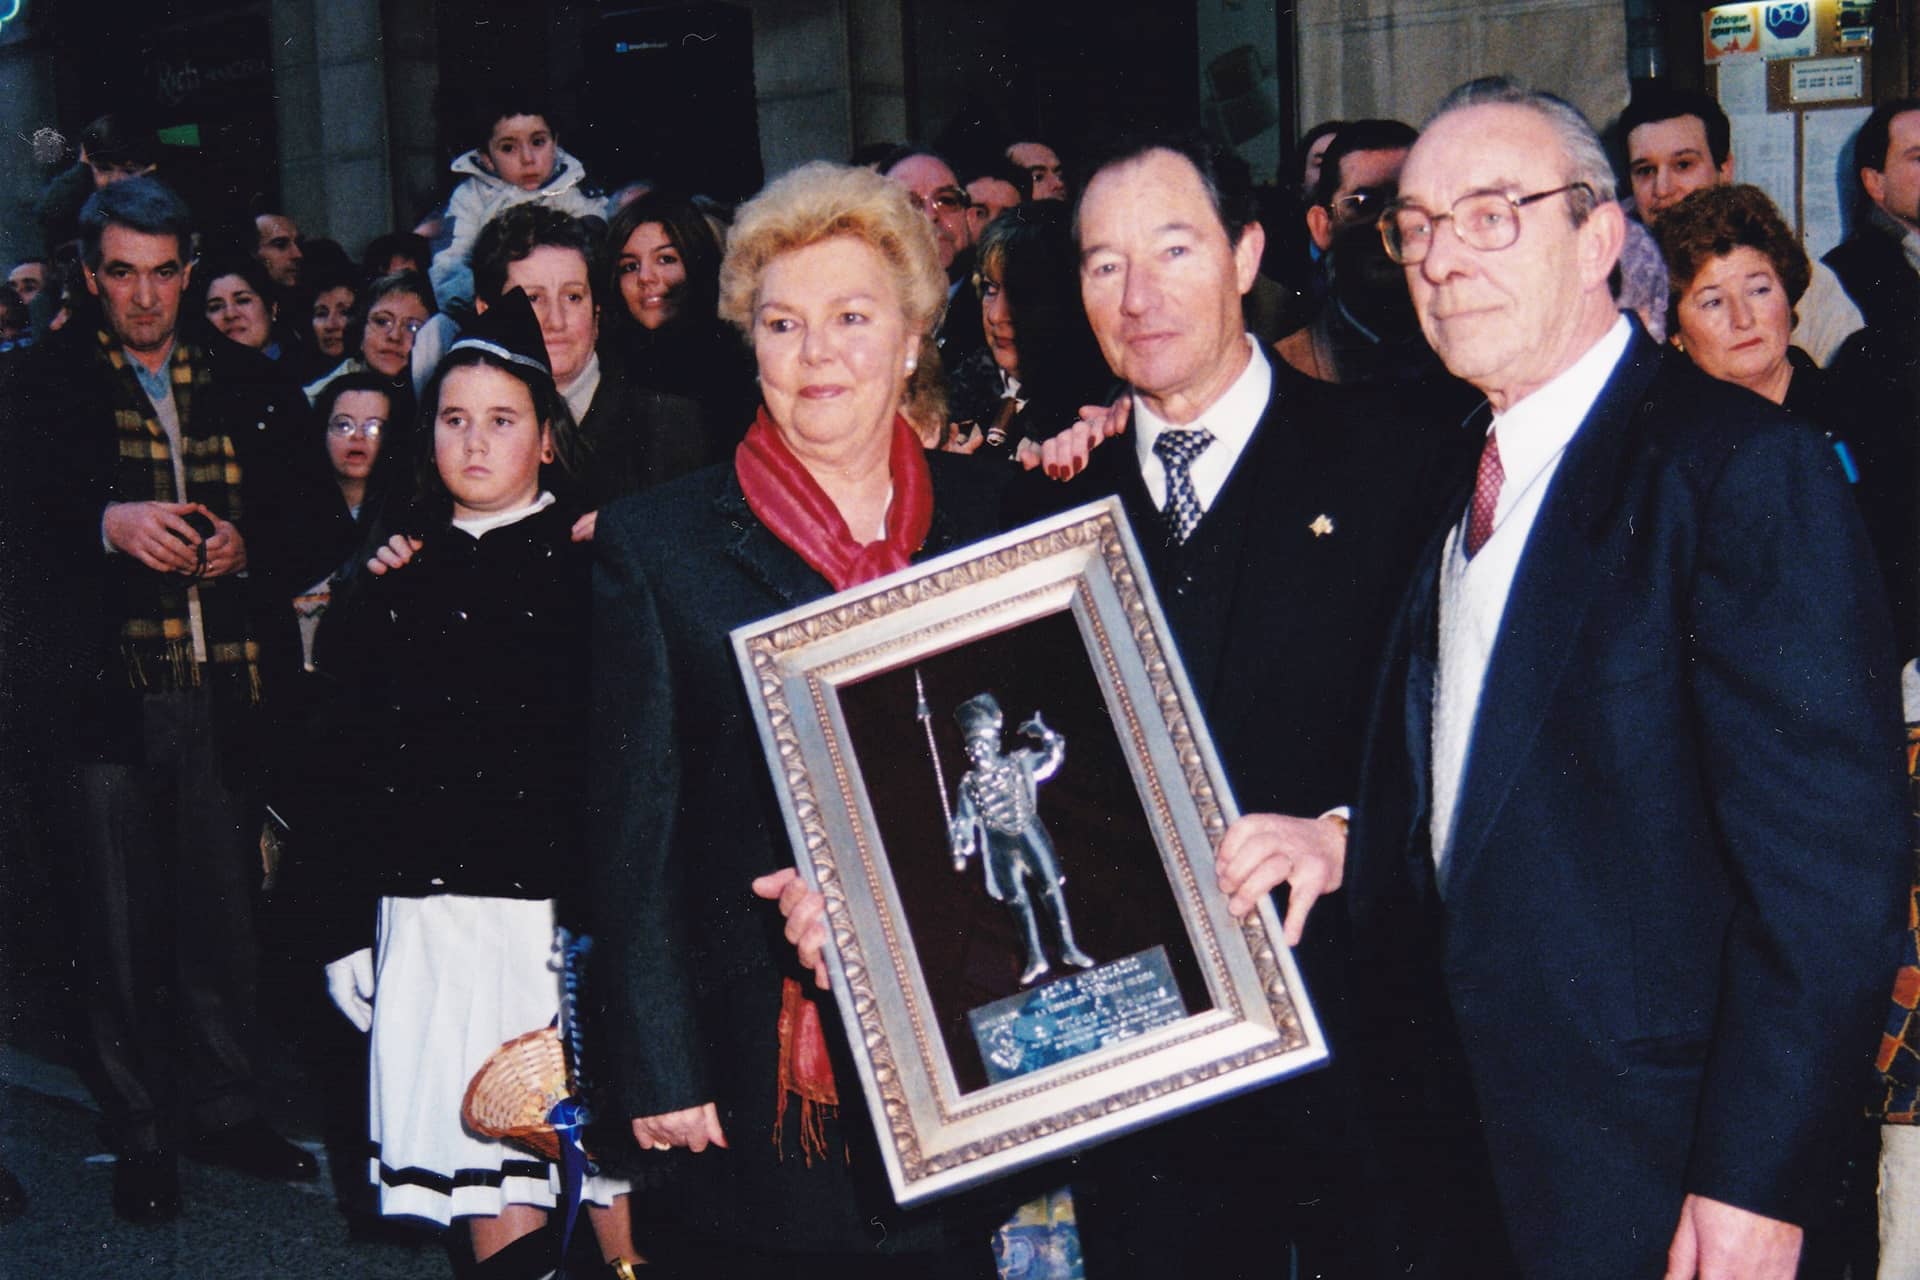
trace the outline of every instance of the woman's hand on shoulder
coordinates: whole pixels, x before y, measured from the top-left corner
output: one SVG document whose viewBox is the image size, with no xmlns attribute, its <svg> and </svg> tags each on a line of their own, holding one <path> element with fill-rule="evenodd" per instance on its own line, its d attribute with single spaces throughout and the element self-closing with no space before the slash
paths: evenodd
<svg viewBox="0 0 1920 1280">
<path fill-rule="evenodd" d="M 402 534 L 396 534 L 389 538 L 366 563 L 367 570 L 375 576 L 382 576 L 391 570 L 405 567 L 423 546 L 422 540 Z"/>
<path fill-rule="evenodd" d="M 1131 396 L 1123 395 L 1108 406 L 1082 406 L 1075 422 L 1059 433 L 1036 445 L 1032 440 L 1022 440 L 1015 455 L 1026 470 L 1041 468 L 1051 478 L 1062 481 L 1071 479 L 1086 467 L 1093 451 L 1104 441 L 1124 432 L 1130 416 Z"/>
<path fill-rule="evenodd" d="M 786 921 L 785 936 L 795 947 L 801 964 L 813 971 L 819 990 L 830 990 L 830 981 L 823 954 L 827 939 L 824 897 L 819 893 L 809 889 L 795 868 L 787 868 L 756 879 L 752 882 L 753 892 L 759 897 L 777 902 Z"/>
</svg>

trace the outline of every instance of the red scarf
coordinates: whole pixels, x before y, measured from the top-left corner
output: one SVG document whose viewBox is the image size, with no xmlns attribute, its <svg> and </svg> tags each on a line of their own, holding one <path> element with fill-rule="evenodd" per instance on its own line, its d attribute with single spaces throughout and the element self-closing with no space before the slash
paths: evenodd
<svg viewBox="0 0 1920 1280">
<path fill-rule="evenodd" d="M 885 539 L 867 544 L 856 540 L 833 501 L 787 447 L 763 406 L 735 453 L 736 474 L 752 513 L 780 540 L 840 591 L 906 567 L 925 540 L 933 516 L 930 474 L 922 443 L 903 417 L 894 418 L 889 463 L 894 492 L 887 515 Z"/>
<path fill-rule="evenodd" d="M 883 540 L 864 544 L 856 540 L 834 502 L 788 448 L 763 405 L 735 454 L 736 475 L 752 513 L 780 540 L 840 591 L 906 567 L 924 542 L 933 519 L 930 471 L 921 442 L 902 416 L 894 419 L 889 459 L 893 491 Z M 808 1162 L 827 1153 L 824 1123 L 839 1101 L 817 1004 L 794 977 L 784 977 L 778 1028 L 779 1051 L 773 1144 L 782 1152 L 789 1093 L 799 1096 L 801 1108 L 801 1148 Z"/>
</svg>

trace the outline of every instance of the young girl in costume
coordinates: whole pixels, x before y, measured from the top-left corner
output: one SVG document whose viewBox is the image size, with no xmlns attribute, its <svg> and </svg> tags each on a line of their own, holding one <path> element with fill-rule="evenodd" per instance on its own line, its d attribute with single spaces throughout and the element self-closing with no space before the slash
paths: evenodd
<svg viewBox="0 0 1920 1280">
<path fill-rule="evenodd" d="M 461 1123 L 462 1098 L 472 1076 L 500 1044 L 551 1022 L 562 997 L 557 927 L 574 919 L 582 839 L 589 571 L 586 546 L 570 541 L 573 518 L 541 485 L 541 466 L 554 460 L 554 432 L 571 426 L 552 380 L 537 320 L 517 290 L 491 309 L 450 349 L 423 398 L 417 498 L 405 527 L 416 531 L 417 551 L 406 567 L 341 588 L 321 630 L 320 670 L 341 682 L 352 710 L 341 750 L 353 758 L 347 792 L 332 808 L 342 868 L 379 900 L 360 917 L 375 940 L 328 966 L 329 985 L 344 1013 L 371 1034 L 371 1171 L 384 1214 L 467 1221 L 480 1276 L 544 1276 L 554 1261 L 553 1242 L 539 1230 L 558 1198 L 555 1166 L 524 1150 L 472 1135 Z M 584 1191 L 605 1258 L 632 1258 L 624 1182 L 588 1176 Z"/>
</svg>

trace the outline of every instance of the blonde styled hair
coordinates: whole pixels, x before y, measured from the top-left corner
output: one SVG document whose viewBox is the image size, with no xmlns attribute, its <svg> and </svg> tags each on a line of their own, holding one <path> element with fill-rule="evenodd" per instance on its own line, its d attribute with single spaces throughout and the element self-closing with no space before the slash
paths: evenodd
<svg viewBox="0 0 1920 1280">
<path fill-rule="evenodd" d="M 902 412 L 930 444 L 942 437 L 947 429 L 943 374 L 933 336 L 946 308 L 947 286 L 930 224 L 914 207 L 905 188 L 867 169 L 817 161 L 797 168 L 767 186 L 738 210 L 727 243 L 719 280 L 719 314 L 752 342 L 757 292 L 766 267 L 779 256 L 842 236 L 856 239 L 876 251 L 892 273 L 909 331 L 919 337 L 918 365 L 908 381 Z"/>
</svg>

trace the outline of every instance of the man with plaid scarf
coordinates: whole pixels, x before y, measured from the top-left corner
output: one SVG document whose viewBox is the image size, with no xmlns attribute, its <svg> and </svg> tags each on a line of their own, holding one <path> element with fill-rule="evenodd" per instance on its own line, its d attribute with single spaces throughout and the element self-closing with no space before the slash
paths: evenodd
<svg viewBox="0 0 1920 1280">
<path fill-rule="evenodd" d="M 82 316 L 7 370 L 4 429 L 14 447 L 8 498 L 10 586 L 21 590 L 8 642 L 35 687 L 14 691 L 24 730 L 63 764 L 61 804 L 72 849 L 93 1085 L 115 1143 L 114 1210 L 131 1221 L 161 1221 L 178 1213 L 177 1143 L 195 1158 L 271 1178 L 313 1178 L 314 1158 L 271 1132 L 259 1118 L 249 1049 L 257 967 L 251 903 L 261 811 L 254 797 L 263 645 L 284 641 L 293 591 L 325 574 L 348 549 L 303 544 L 296 531 L 323 529 L 324 478 L 308 461 L 303 399 L 262 357 L 214 337 L 212 350 L 180 340 L 175 330 L 191 263 L 187 208 L 153 179 L 132 179 L 96 192 L 81 213 L 87 287 L 100 304 L 97 327 Z"/>
</svg>

